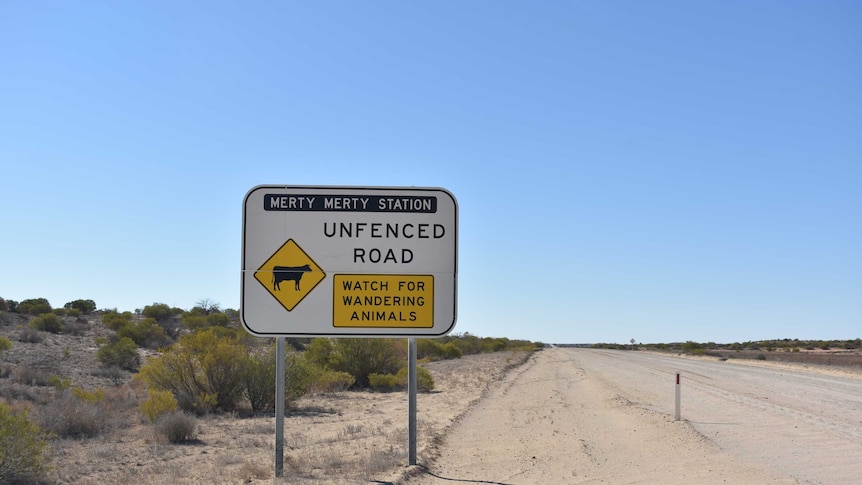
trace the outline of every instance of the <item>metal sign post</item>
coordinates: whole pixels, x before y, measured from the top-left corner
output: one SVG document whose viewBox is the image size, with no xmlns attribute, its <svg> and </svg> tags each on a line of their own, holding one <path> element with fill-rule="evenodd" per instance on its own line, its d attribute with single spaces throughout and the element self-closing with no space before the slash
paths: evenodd
<svg viewBox="0 0 862 485">
<path fill-rule="evenodd" d="M 409 415 L 408 420 L 408 459 L 411 466 L 417 464 L 417 393 L 418 388 L 417 377 L 417 342 L 415 338 L 408 338 L 408 411 Z"/>
<path fill-rule="evenodd" d="M 275 424 L 275 477 L 283 477 L 284 424 L 284 410 L 285 404 L 284 400 L 285 386 L 285 337 L 276 337 L 276 372 L 275 413 L 276 417 Z"/>
</svg>

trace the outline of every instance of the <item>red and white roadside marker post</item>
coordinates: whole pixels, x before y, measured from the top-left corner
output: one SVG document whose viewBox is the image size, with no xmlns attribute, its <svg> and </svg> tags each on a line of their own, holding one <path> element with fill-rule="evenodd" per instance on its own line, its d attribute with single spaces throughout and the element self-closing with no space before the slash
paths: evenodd
<svg viewBox="0 0 862 485">
<path fill-rule="evenodd" d="M 680 421 L 681 417 L 681 392 L 680 377 L 680 373 L 676 373 L 675 398 L 675 421 Z"/>
</svg>

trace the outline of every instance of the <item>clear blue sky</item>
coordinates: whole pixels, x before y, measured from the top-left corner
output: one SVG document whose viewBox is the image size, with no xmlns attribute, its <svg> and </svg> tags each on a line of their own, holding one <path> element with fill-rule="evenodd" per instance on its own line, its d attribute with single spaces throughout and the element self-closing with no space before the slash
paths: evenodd
<svg viewBox="0 0 862 485">
<path fill-rule="evenodd" d="M 570 1 L 72 2 L 13 1 L 0 2 L 0 297 L 16 300 L 45 296 L 56 307 L 77 298 L 94 299 L 99 307 L 133 310 L 158 301 L 187 309 L 205 297 L 231 309 L 239 307 L 242 200 L 247 191 L 258 184 L 445 187 L 457 197 L 460 211 L 458 332 L 555 342 L 740 341 L 773 338 L 851 339 L 862 335 L 862 4 L 854 1 Z"/>
</svg>

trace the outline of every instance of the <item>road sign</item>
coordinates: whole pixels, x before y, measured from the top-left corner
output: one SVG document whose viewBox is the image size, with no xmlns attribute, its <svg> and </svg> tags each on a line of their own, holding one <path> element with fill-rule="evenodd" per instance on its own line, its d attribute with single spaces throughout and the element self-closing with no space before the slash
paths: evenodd
<svg viewBox="0 0 862 485">
<path fill-rule="evenodd" d="M 249 333 L 260 336 L 346 336 L 439 337 L 451 331 L 456 321 L 457 280 L 457 202 L 452 194 L 440 188 L 388 187 L 256 186 L 245 195 L 243 211 L 242 294 L 240 317 Z"/>
</svg>

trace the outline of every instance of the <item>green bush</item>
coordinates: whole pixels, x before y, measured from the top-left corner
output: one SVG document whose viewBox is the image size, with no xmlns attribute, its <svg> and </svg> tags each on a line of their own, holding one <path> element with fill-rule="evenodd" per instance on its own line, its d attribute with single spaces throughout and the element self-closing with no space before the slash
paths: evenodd
<svg viewBox="0 0 862 485">
<path fill-rule="evenodd" d="M 244 395 L 249 401 L 254 412 L 272 412 L 275 408 L 276 350 L 275 346 L 271 345 L 264 350 L 250 353 L 247 359 L 245 369 L 245 382 Z M 305 360 L 302 354 L 294 351 L 287 351 L 285 355 L 285 407 L 289 407 L 293 403 L 308 392 L 320 372 Z"/>
<path fill-rule="evenodd" d="M 406 347 L 403 340 L 362 338 L 341 338 L 334 342 L 330 359 L 332 369 L 349 373 L 356 379 L 356 387 L 369 387 L 369 375 L 373 373 L 382 374 L 393 374 L 406 362 Z"/>
<path fill-rule="evenodd" d="M 96 304 L 93 300 L 87 299 L 88 300 L 80 299 L 66 303 L 63 308 L 70 309 L 74 309 L 78 311 L 82 314 L 87 315 L 96 310 Z"/>
<path fill-rule="evenodd" d="M 105 393 L 103 388 L 99 388 L 94 391 L 89 391 L 85 389 L 79 387 L 75 387 L 71 389 L 71 391 L 73 396 L 77 399 L 83 402 L 95 404 L 101 403 L 105 401 Z"/>
<path fill-rule="evenodd" d="M 181 409 L 201 413 L 217 410 L 229 411 L 234 409 L 243 395 L 248 357 L 248 351 L 236 337 L 221 337 L 211 328 L 196 333 L 184 336 L 175 344 L 158 357 L 152 358 L 142 367 L 138 376 L 151 387 L 172 392 L 177 399 Z"/>
<path fill-rule="evenodd" d="M 44 435 L 38 426 L 29 421 L 26 412 L 14 413 L 8 405 L 0 402 L 0 483 L 8 483 L 36 481 L 42 478 L 47 470 L 46 459 L 44 454 L 47 443 Z"/>
<path fill-rule="evenodd" d="M 71 385 L 71 379 L 61 377 L 55 374 L 48 375 L 47 384 L 50 386 L 62 391 L 68 389 Z"/>
<path fill-rule="evenodd" d="M 161 303 L 155 303 L 151 305 L 145 306 L 142 312 L 143 316 L 147 318 L 152 318 L 158 322 L 163 322 L 170 319 L 173 315 L 173 310 L 167 304 Z"/>
<path fill-rule="evenodd" d="M 425 368 L 417 365 L 417 390 L 420 392 L 430 392 L 434 387 L 434 379 L 430 372 Z M 408 386 L 408 368 L 404 367 L 396 374 L 399 384 L 405 388 Z"/>
<path fill-rule="evenodd" d="M 117 331 L 117 335 L 122 338 L 126 337 L 134 341 L 138 346 L 152 348 L 157 348 L 168 343 L 169 341 L 163 328 L 157 324 L 156 320 L 151 318 L 147 318 L 139 322 L 126 324 Z"/>
<path fill-rule="evenodd" d="M 1 297 L 0 298 L 0 311 L 5 312 L 10 310 L 9 306 L 6 300 Z"/>
<path fill-rule="evenodd" d="M 417 366 L 417 387 L 420 392 L 429 392 L 433 390 L 435 385 L 433 377 L 431 373 L 425 367 Z"/>
<path fill-rule="evenodd" d="M 310 392 L 322 394 L 347 391 L 355 382 L 355 378 L 348 373 L 335 371 L 322 371 L 316 378 L 312 384 Z"/>
<path fill-rule="evenodd" d="M 13 346 L 13 344 L 11 340 L 5 337 L 0 337 L 0 352 L 6 351 L 11 349 Z"/>
<path fill-rule="evenodd" d="M 133 319 L 133 314 L 129 312 L 118 313 L 117 311 L 113 310 L 107 312 L 102 315 L 102 323 L 113 331 L 118 331 L 125 326 L 132 323 Z"/>
<path fill-rule="evenodd" d="M 155 430 L 157 434 L 172 443 L 181 443 L 193 441 L 197 438 L 197 421 L 193 416 L 180 411 L 176 411 L 164 415 L 158 418 L 155 424 Z"/>
<path fill-rule="evenodd" d="M 17 304 L 15 311 L 20 314 L 38 315 L 50 313 L 52 312 L 52 307 L 46 298 L 36 298 L 34 299 L 26 299 Z"/>
<path fill-rule="evenodd" d="M 149 389 L 147 399 L 142 402 L 140 406 L 141 413 L 148 418 L 150 422 L 153 422 L 163 415 L 177 411 L 178 407 L 178 402 L 171 392 L 157 389 Z"/>
<path fill-rule="evenodd" d="M 390 374 L 385 374 L 373 373 L 368 376 L 369 385 L 372 389 L 384 391 L 390 391 L 400 389 L 404 387 L 399 383 L 399 379 L 396 375 Z"/>
<path fill-rule="evenodd" d="M 330 369 L 333 351 L 333 340 L 328 338 L 315 338 L 306 346 L 305 355 L 307 362 L 325 369 Z"/>
<path fill-rule="evenodd" d="M 104 345 L 97 350 L 96 356 L 98 361 L 105 367 L 118 367 L 126 370 L 133 371 L 137 370 L 141 363 L 141 359 L 134 341 L 126 337 L 122 337 L 116 342 Z"/>
<path fill-rule="evenodd" d="M 378 374 L 374 373 L 369 375 L 369 385 L 372 389 L 386 391 L 400 390 L 407 389 L 408 385 L 408 367 L 403 367 L 395 375 L 389 374 Z M 432 376 L 428 370 L 420 366 L 417 366 L 417 390 L 420 392 L 430 392 L 434 387 L 434 381 Z"/>
<path fill-rule="evenodd" d="M 453 342 L 440 343 L 436 340 L 430 339 L 417 339 L 417 355 L 418 359 L 427 359 L 432 361 L 454 359 L 463 357 L 463 351 Z"/>
<path fill-rule="evenodd" d="M 30 321 L 31 328 L 52 333 L 58 333 L 62 330 L 63 324 L 60 317 L 52 313 L 44 313 L 35 318 Z"/>
<path fill-rule="evenodd" d="M 182 315 L 182 322 L 183 326 L 189 329 L 194 331 L 202 329 L 207 327 L 207 321 L 206 316 L 202 315 L 187 313 Z"/>
</svg>

